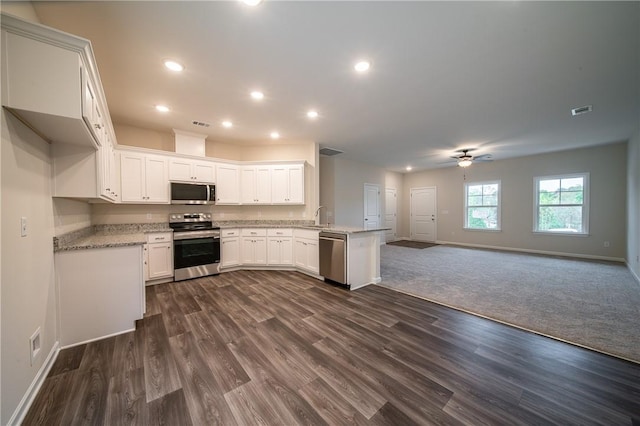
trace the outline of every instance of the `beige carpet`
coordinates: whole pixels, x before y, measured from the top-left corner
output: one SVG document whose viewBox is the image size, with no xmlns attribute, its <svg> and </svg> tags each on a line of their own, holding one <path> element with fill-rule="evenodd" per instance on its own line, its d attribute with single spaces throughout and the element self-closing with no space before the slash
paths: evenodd
<svg viewBox="0 0 640 426">
<path fill-rule="evenodd" d="M 585 347 L 640 363 L 640 286 L 622 263 L 597 262 L 441 245 L 424 250 L 385 245 L 381 249 L 381 285 L 472 313 Z"/>
</svg>

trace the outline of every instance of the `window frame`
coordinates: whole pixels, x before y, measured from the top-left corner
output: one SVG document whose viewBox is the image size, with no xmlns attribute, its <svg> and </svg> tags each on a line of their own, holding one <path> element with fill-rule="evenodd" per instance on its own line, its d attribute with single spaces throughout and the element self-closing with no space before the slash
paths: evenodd
<svg viewBox="0 0 640 426">
<path fill-rule="evenodd" d="M 499 232 L 502 230 L 501 225 L 502 185 L 500 180 L 492 180 L 488 181 L 468 182 L 464 182 L 464 206 L 463 229 L 470 231 L 495 232 Z M 498 187 L 497 194 L 497 204 L 493 205 L 469 206 L 468 201 L 469 201 L 468 194 L 470 186 L 488 185 L 492 185 L 496 183 Z M 474 207 L 495 207 L 497 212 L 496 219 L 496 228 L 480 228 L 470 227 L 468 222 L 469 214 L 469 209 Z"/>
<path fill-rule="evenodd" d="M 578 236 L 580 237 L 589 236 L 589 221 L 590 199 L 590 176 L 589 172 L 582 172 L 580 173 L 571 173 L 555 175 L 541 176 L 534 177 L 533 204 L 533 233 L 543 235 Z M 581 205 L 575 204 L 554 204 L 554 206 L 582 206 L 582 231 L 573 232 L 563 231 L 539 230 L 540 186 L 540 182 L 545 180 L 564 179 L 572 179 L 575 178 L 583 178 L 583 200 Z"/>
</svg>

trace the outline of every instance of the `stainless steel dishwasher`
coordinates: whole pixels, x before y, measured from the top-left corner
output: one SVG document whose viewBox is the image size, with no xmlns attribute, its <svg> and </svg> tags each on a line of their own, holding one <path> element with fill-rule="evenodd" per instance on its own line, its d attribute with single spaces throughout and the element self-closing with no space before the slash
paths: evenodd
<svg viewBox="0 0 640 426">
<path fill-rule="evenodd" d="M 347 273 L 346 269 L 347 263 L 347 234 L 322 231 L 319 235 L 319 251 L 320 275 L 330 280 L 343 284 L 347 284 Z"/>
</svg>

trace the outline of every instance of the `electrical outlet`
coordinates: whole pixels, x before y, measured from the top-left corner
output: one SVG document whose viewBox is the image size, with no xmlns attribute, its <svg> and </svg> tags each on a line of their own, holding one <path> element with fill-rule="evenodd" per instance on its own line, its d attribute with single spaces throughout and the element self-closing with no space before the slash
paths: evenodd
<svg viewBox="0 0 640 426">
<path fill-rule="evenodd" d="M 21 224 L 21 237 L 26 237 L 27 235 L 27 218 L 25 217 L 21 217 L 20 226 Z"/>
<path fill-rule="evenodd" d="M 30 350 L 30 363 L 32 366 L 40 353 L 41 347 L 41 339 L 40 328 L 39 326 L 29 340 Z"/>
<path fill-rule="evenodd" d="M 149 220 L 152 219 L 152 215 L 151 213 L 147 213 L 146 218 L 147 219 Z"/>
<path fill-rule="evenodd" d="M 604 241 L 604 247 L 608 248 L 609 246 L 610 248 L 610 242 L 608 241 Z"/>
</svg>

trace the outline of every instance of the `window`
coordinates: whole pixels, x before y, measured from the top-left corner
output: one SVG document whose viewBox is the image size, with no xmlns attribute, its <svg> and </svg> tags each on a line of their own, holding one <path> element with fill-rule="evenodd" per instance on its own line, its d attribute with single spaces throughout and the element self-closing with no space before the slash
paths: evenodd
<svg viewBox="0 0 640 426">
<path fill-rule="evenodd" d="M 465 183 L 465 221 L 464 228 L 478 230 L 500 230 L 500 181 L 494 181 L 490 182 Z"/>
<path fill-rule="evenodd" d="M 535 177 L 535 193 L 534 232 L 571 234 L 576 235 L 583 235 L 588 233 L 588 213 L 589 177 L 588 173 L 570 175 L 539 177 Z"/>
</svg>

